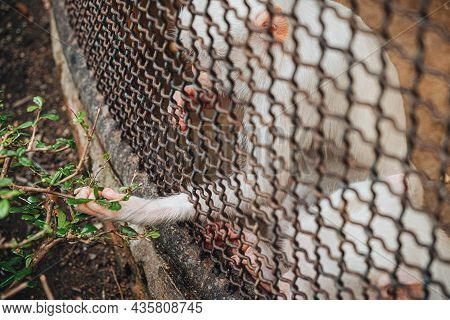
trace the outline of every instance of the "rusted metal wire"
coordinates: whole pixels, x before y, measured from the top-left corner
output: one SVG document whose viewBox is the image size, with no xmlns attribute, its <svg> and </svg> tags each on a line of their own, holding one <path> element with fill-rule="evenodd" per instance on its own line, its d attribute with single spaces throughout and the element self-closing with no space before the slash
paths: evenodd
<svg viewBox="0 0 450 320">
<path fill-rule="evenodd" d="M 198 211 L 195 233 L 199 243 L 246 298 L 386 298 L 382 287 L 373 282 L 372 272 L 384 270 L 391 282 L 389 297 L 398 298 L 406 290 L 410 298 L 415 296 L 397 273 L 404 264 L 419 272 L 423 288 L 419 298 L 429 298 L 432 290 L 445 299 L 449 297 L 450 289 L 439 279 L 434 278 L 433 263 L 445 264 L 450 271 L 449 248 L 444 248 L 444 258 L 438 252 L 435 232 L 444 227 L 441 218 L 450 201 L 444 180 L 426 180 L 424 172 L 408 164 L 417 145 L 435 152 L 439 160 L 439 173 L 442 178 L 448 172 L 450 113 L 447 103 L 442 114 L 421 90 L 423 77 L 436 77 L 448 85 L 449 74 L 427 63 L 426 41 L 428 32 L 435 32 L 448 45 L 449 36 L 447 28 L 430 18 L 438 10 L 445 10 L 445 3 L 437 9 L 430 10 L 431 1 L 421 0 L 418 7 L 405 8 L 402 1 L 374 0 L 382 18 L 374 32 L 363 26 L 356 16 L 335 7 L 331 1 L 314 1 L 320 9 L 317 20 L 322 32 L 308 29 L 294 7 L 280 11 L 274 1 L 250 0 L 230 1 L 208 0 L 201 1 L 99 0 L 86 1 L 64 0 L 69 20 L 106 104 L 122 133 L 138 156 L 152 183 L 156 185 L 161 196 L 187 190 Z M 423 210 L 433 217 L 433 237 L 427 244 L 404 225 L 402 218 L 411 202 L 405 191 L 400 200 L 402 209 L 399 217 L 383 216 L 398 230 L 392 244 L 386 244 L 370 223 L 383 215 L 375 199 L 360 200 L 370 208 L 369 223 L 355 221 L 348 213 L 347 200 L 341 193 L 342 206 L 337 209 L 343 221 L 333 224 L 320 214 L 333 191 L 359 180 L 358 172 L 365 171 L 365 179 L 384 180 L 377 163 L 386 159 L 398 161 L 404 173 L 414 172 L 437 191 L 436 204 Z M 320 55 L 313 61 L 297 54 L 303 44 L 294 36 L 290 51 L 284 52 L 293 62 L 292 73 L 282 76 L 274 71 L 279 52 L 266 49 L 268 62 L 263 60 L 250 40 L 241 43 L 218 27 L 214 4 L 221 3 L 226 30 L 233 30 L 227 15 L 233 15 L 243 22 L 249 39 L 258 32 L 269 38 L 270 48 L 279 45 L 276 32 L 256 30 L 251 4 L 256 2 L 266 8 L 269 25 L 287 18 L 291 34 L 303 32 L 316 41 Z M 361 35 L 376 32 L 381 47 L 400 56 L 414 67 L 412 85 L 398 84 L 388 81 L 390 63 L 384 54 L 374 53 L 379 59 L 379 69 L 361 59 L 352 47 Z M 444 132 L 438 146 L 418 134 L 419 121 L 417 110 L 421 105 L 440 120 Z M 409 126 L 407 132 L 385 110 L 383 99 L 390 92 L 400 92 L 410 105 L 408 114 Z M 390 27 L 399 15 L 408 17 L 413 25 L 403 32 L 414 32 L 415 52 L 410 52 L 392 37 Z M 382 140 L 386 123 L 406 137 L 408 151 L 403 158 L 385 151 Z M 285 84 L 308 104 L 314 105 L 318 120 L 312 127 L 307 127 L 299 112 L 303 105 L 293 96 L 281 101 L 275 91 L 280 83 Z M 363 106 L 375 112 L 375 140 L 364 136 L 364 128 L 354 127 L 352 112 L 353 105 Z M 373 84 L 380 93 L 372 103 L 366 103 L 356 92 L 359 82 L 353 71 L 358 68 L 378 80 Z M 354 134 L 371 147 L 374 160 L 367 168 L 355 161 L 350 136 Z M 425 265 L 411 265 L 402 254 L 405 234 L 427 253 Z M 329 30 L 330 14 L 345 22 L 349 38 L 340 43 L 331 43 L 324 30 Z M 325 66 L 333 51 L 343 56 L 345 85 L 330 74 Z M 338 91 L 348 107 L 346 113 L 332 113 L 327 106 L 330 87 Z M 294 74 L 301 66 L 316 73 L 313 91 L 306 91 Z M 339 121 L 344 129 L 342 144 L 338 146 L 332 144 L 333 138 L 321 128 L 327 127 L 327 121 Z M 350 247 L 363 251 L 364 271 L 352 269 L 345 257 Z M 205 51 L 187 47 L 182 38 L 187 36 L 194 43 L 223 40 L 222 52 L 204 42 Z M 181 14 L 184 10 L 207 26 L 207 35 L 202 35 L 194 25 L 182 23 Z M 379 241 L 394 267 L 388 270 L 375 262 Z M 346 232 L 349 224 L 362 229 L 364 248 Z M 271 81 L 263 85 L 253 82 L 259 67 L 266 71 Z M 351 0 L 344 2 L 357 14 L 364 14 L 364 1 Z M 253 99 L 261 94 L 271 109 L 264 115 Z M 250 93 L 250 98 L 241 96 L 232 89 L 239 80 Z M 248 176 L 252 197 L 244 197 L 241 175 Z M 310 204 L 297 190 L 304 185 L 319 207 Z M 321 234 L 332 231 L 338 242 L 332 249 Z M 313 139 L 319 146 L 306 147 L 297 139 L 300 134 Z M 341 168 L 334 172 L 326 165 L 331 152 Z M 277 151 L 277 138 L 287 145 L 285 159 Z M 288 118 L 294 132 L 279 127 L 282 118 Z M 247 62 L 239 65 L 234 57 L 242 49 Z M 247 15 L 237 14 L 233 4 L 241 2 Z M 268 141 L 261 141 L 257 130 L 265 130 Z M 361 290 L 354 292 L 351 281 L 358 281 Z M 324 254 L 328 256 L 331 269 L 323 265 Z M 268 182 L 269 188 L 258 186 L 260 179 Z M 293 168 L 282 161 L 287 160 L 299 165 Z M 290 176 L 283 180 L 281 173 L 288 171 Z M 375 195 L 377 186 L 372 185 L 370 194 Z M 183 98 L 184 106 L 176 98 L 176 93 Z M 279 0 L 281 6 L 293 2 Z M 288 243 L 289 254 L 281 243 Z M 198 3 L 203 3 L 205 9 L 199 10 Z M 311 220 L 308 228 L 302 223 Z M 307 241 L 313 249 L 306 248 Z"/>
</svg>

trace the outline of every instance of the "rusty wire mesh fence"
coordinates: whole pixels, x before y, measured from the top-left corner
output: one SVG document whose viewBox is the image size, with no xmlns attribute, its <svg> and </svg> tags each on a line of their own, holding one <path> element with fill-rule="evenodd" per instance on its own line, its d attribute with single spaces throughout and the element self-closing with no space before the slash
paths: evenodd
<svg viewBox="0 0 450 320">
<path fill-rule="evenodd" d="M 73 29 L 110 112 L 162 196 L 187 191 L 198 212 L 195 227 L 198 242 L 246 298 L 449 298 L 450 250 L 446 227 L 448 221 L 448 181 L 450 111 L 448 105 L 448 1 L 368 0 L 331 1 L 309 0 L 209 0 L 175 1 L 65 0 L 66 9 Z"/>
</svg>

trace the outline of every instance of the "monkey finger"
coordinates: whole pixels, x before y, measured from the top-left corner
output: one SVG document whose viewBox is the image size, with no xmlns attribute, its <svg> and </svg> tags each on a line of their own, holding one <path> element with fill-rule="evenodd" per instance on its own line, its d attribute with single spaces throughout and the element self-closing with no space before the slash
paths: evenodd
<svg viewBox="0 0 450 320">
<path fill-rule="evenodd" d="M 81 188 L 80 188 L 77 190 L 76 199 L 88 199 L 90 194 L 90 192 L 89 188 L 85 187 Z M 80 204 L 76 206 L 75 205 L 75 209 L 81 212 L 92 215 L 95 215 L 95 212 L 94 212 L 87 207 L 86 204 Z"/>
<path fill-rule="evenodd" d="M 81 188 L 76 196 L 76 199 L 89 199 L 91 194 L 90 188 L 84 187 L 82 188 Z M 81 211 L 80 208 L 81 205 L 86 205 L 84 204 L 80 204 L 76 206 L 76 209 Z"/>
<path fill-rule="evenodd" d="M 89 208 L 86 204 L 81 204 L 76 206 L 76 210 L 83 213 L 95 216 L 98 216 L 98 214 L 94 211 L 90 209 Z"/>
<path fill-rule="evenodd" d="M 89 189 L 91 189 L 88 187 L 80 187 L 82 188 L 78 188 L 75 190 L 76 198 L 88 198 L 89 193 L 90 193 Z"/>
<path fill-rule="evenodd" d="M 87 208 L 92 211 L 98 216 L 109 218 L 114 218 L 115 216 L 115 212 L 108 209 L 109 208 L 104 207 L 93 201 L 86 204 Z"/>
<path fill-rule="evenodd" d="M 107 199 L 108 200 L 118 200 L 122 199 L 125 195 L 118 192 L 110 188 L 105 188 L 102 193 L 103 197 Z"/>
</svg>

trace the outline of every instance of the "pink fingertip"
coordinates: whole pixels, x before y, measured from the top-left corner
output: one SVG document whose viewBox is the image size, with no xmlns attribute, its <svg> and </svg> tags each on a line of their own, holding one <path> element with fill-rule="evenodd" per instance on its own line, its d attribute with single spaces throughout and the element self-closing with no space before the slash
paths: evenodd
<svg viewBox="0 0 450 320">
<path fill-rule="evenodd" d="M 105 198 L 110 199 L 116 199 L 122 196 L 121 195 L 121 194 L 110 188 L 105 188 L 102 193 Z"/>
</svg>

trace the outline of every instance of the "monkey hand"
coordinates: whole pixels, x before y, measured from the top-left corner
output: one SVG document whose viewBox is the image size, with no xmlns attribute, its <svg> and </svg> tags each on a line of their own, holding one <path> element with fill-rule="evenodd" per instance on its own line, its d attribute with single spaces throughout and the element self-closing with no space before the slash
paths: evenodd
<svg viewBox="0 0 450 320">
<path fill-rule="evenodd" d="M 94 201 L 95 199 L 94 190 L 89 187 L 83 187 L 75 190 L 75 194 L 77 199 L 93 199 L 90 202 L 77 205 L 76 208 L 79 211 L 91 215 L 103 218 L 110 219 L 115 219 L 120 215 L 120 211 L 114 211 L 107 208 L 101 205 Z M 118 193 L 114 189 L 106 188 L 102 191 L 98 192 L 99 196 L 111 201 L 112 200 L 118 200 L 123 199 L 126 195 Z M 118 202 L 123 206 L 125 201 Z"/>
</svg>

